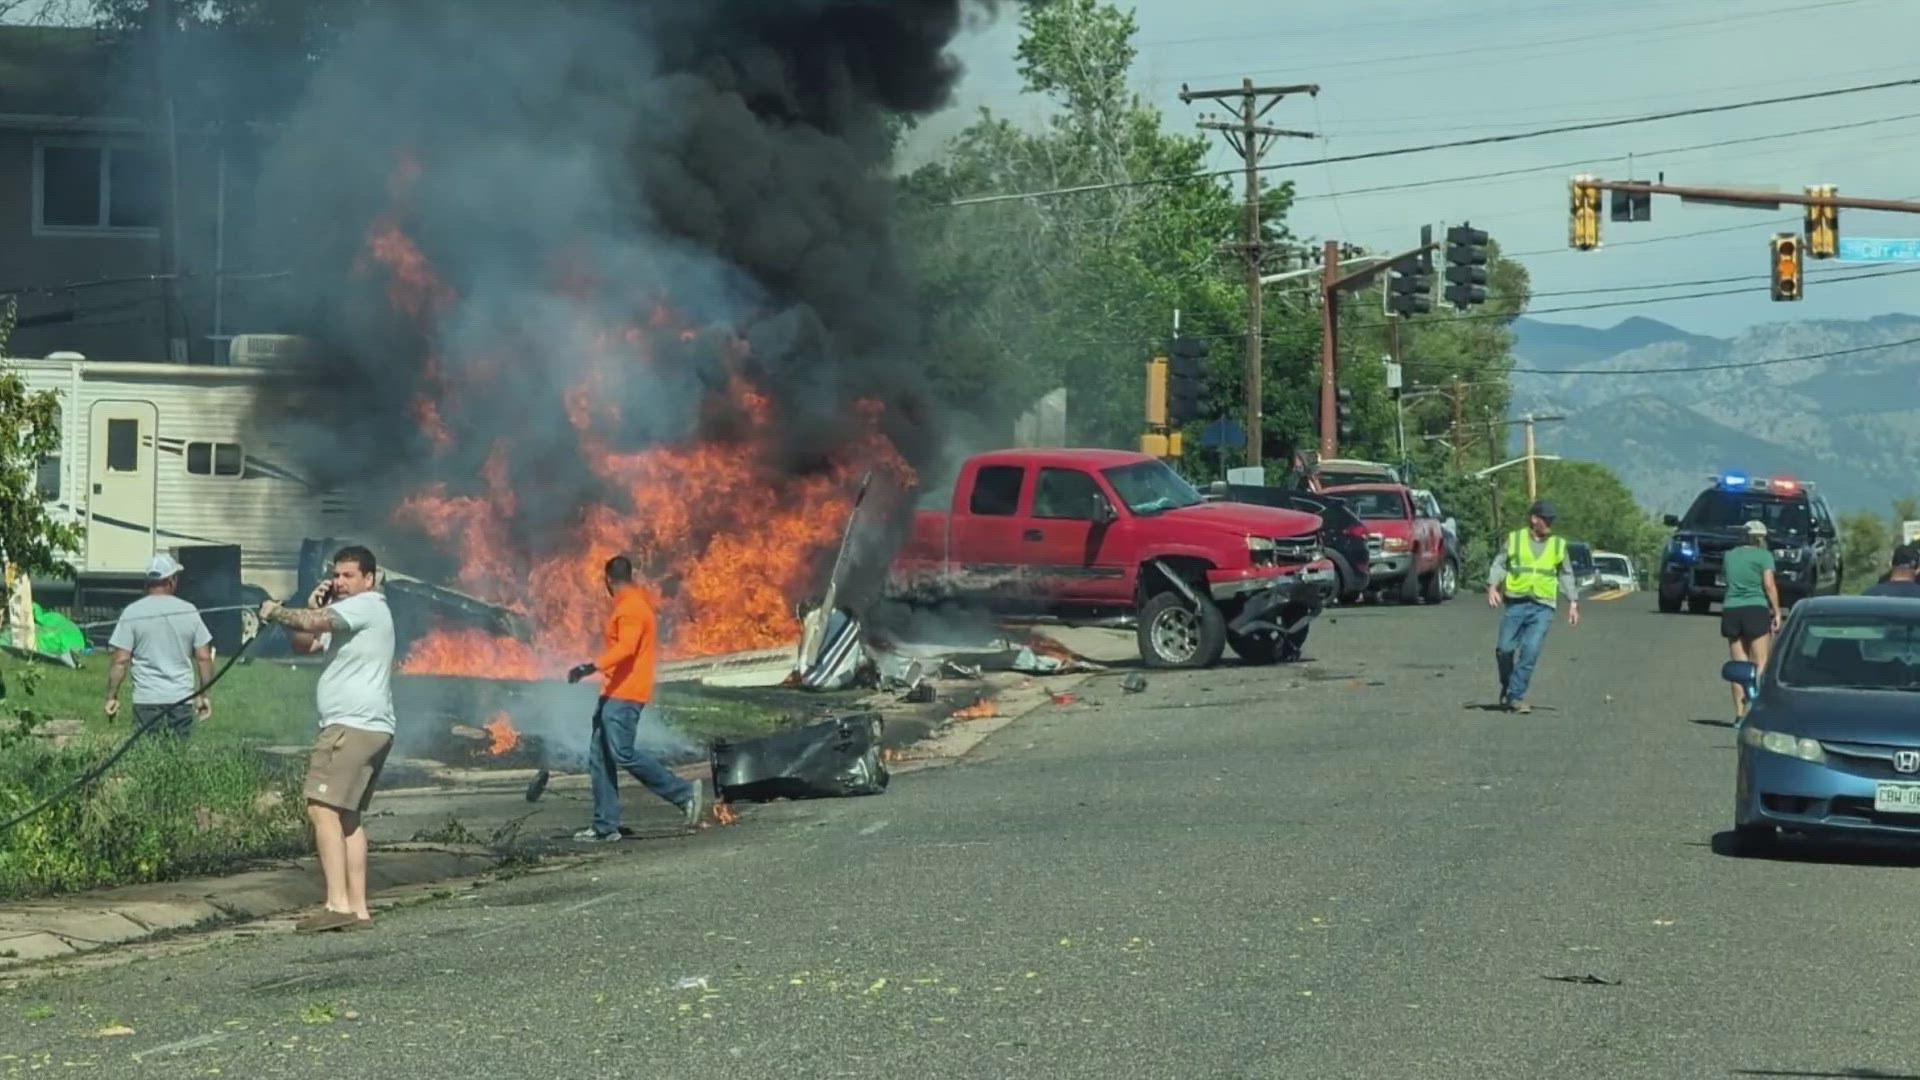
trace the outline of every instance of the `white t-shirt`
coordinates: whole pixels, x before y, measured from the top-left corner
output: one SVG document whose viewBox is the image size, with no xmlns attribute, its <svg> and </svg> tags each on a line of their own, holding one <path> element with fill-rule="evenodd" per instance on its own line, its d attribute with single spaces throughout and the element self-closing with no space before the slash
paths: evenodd
<svg viewBox="0 0 1920 1080">
<path fill-rule="evenodd" d="M 136 705 L 171 705 L 192 697 L 198 688 L 193 655 L 196 648 L 210 644 L 211 636 L 195 605 L 177 596 L 157 592 L 135 601 L 124 609 L 109 639 L 109 647 L 131 652 L 132 702 Z"/>
<path fill-rule="evenodd" d="M 347 632 L 331 632 L 320 636 L 328 660 L 316 686 L 316 700 L 321 725 L 337 724 L 390 734 L 395 732 L 395 717 L 391 691 L 391 677 L 395 648 L 394 628 L 387 600 L 382 593 L 372 590 L 334 602 L 327 609 L 347 625 Z"/>
</svg>

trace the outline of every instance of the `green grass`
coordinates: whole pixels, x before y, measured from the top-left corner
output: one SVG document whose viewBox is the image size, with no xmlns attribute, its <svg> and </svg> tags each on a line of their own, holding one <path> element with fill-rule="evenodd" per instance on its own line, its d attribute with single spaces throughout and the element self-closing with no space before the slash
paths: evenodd
<svg viewBox="0 0 1920 1080">
<path fill-rule="evenodd" d="M 263 660 L 235 665 L 213 689 L 213 718 L 196 725 L 195 738 L 230 739 L 275 745 L 303 745 L 311 739 L 314 722 L 313 688 L 319 672 L 318 664 Z M 787 716 L 827 703 L 834 695 L 803 695 L 779 691 L 706 691 L 691 683 L 661 689 L 657 703 L 694 737 L 743 736 L 770 730 Z M 31 697 L 22 693 L 16 673 L 20 660 L 0 657 L 0 669 L 7 677 L 6 711 L 26 707 L 54 719 L 81 719 L 89 732 L 123 735 L 131 731 L 132 711 L 124 688 L 121 715 L 110 723 L 103 715 L 107 664 L 105 653 L 94 653 L 77 669 L 40 664 L 38 683 Z"/>
<path fill-rule="evenodd" d="M 297 855 L 307 847 L 299 761 L 262 753 L 234 740 L 195 739 L 192 743 L 143 739 L 103 778 L 79 789 L 0 837 L 0 900 L 114 885 L 164 880 L 224 870 L 252 859 Z M 65 789 L 110 753 L 115 740 L 93 737 L 59 749 L 33 738 L 0 750 L 0 818 L 10 817 Z"/>
</svg>

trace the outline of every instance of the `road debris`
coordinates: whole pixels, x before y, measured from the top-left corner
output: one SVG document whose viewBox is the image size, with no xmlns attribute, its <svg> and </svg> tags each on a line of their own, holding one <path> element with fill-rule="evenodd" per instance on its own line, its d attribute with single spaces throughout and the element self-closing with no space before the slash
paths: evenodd
<svg viewBox="0 0 1920 1080">
<path fill-rule="evenodd" d="M 1543 976 L 1547 980 L 1574 984 L 1612 986 L 1621 985 L 1618 981 L 1609 980 L 1592 974 Z"/>
<path fill-rule="evenodd" d="M 840 797 L 878 794 L 887 788 L 889 777 L 879 745 L 884 722 L 878 713 L 860 713 L 748 740 L 719 739 L 711 745 L 710 760 L 714 785 L 720 801 Z"/>
<path fill-rule="evenodd" d="M 1127 693 L 1139 693 L 1147 690 L 1148 682 L 1145 676 L 1139 672 L 1132 672 L 1124 678 L 1121 685 L 1123 691 Z"/>
<path fill-rule="evenodd" d="M 1079 700 L 1077 696 L 1071 693 L 1050 693 L 1049 696 L 1053 704 L 1058 705 L 1069 705 L 1074 703 Z"/>
<path fill-rule="evenodd" d="M 992 700 L 983 700 L 973 705 L 958 710 L 951 714 L 951 718 L 955 720 L 971 720 L 992 718 L 998 714 Z"/>
<path fill-rule="evenodd" d="M 673 988 L 679 990 L 697 989 L 705 991 L 710 989 L 709 976 L 685 976 L 676 981 Z"/>
<path fill-rule="evenodd" d="M 936 700 L 936 693 L 933 686 L 929 683 L 922 681 L 914 686 L 903 695 L 900 700 L 904 703 L 913 704 L 927 704 Z"/>
<path fill-rule="evenodd" d="M 940 673 L 943 678 L 977 681 L 983 678 L 982 668 L 978 665 L 969 665 L 950 660 L 942 662 Z"/>
</svg>

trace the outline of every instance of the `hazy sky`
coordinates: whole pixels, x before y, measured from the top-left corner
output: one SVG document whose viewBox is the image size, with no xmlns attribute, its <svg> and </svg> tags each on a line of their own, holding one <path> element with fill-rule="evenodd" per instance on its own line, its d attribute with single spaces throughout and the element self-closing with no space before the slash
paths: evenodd
<svg viewBox="0 0 1920 1080">
<path fill-rule="evenodd" d="M 1267 121 L 1322 137 L 1279 142 L 1266 160 L 1284 162 L 1719 104 L 1919 76 L 1920 4 L 1901 0 L 1364 0 L 1309 5 L 1261 0 L 1134 0 L 1140 28 L 1134 88 L 1176 127 L 1191 123 L 1201 110 L 1178 101 L 1179 86 L 1319 83 L 1319 97 L 1288 98 Z M 1810 260 L 1806 300 L 1788 305 L 1768 299 L 1766 241 L 1777 230 L 1798 229 L 1797 207 L 1774 212 L 1701 206 L 1657 197 L 1650 223 L 1603 223 L 1604 248 L 1582 253 L 1567 248 L 1567 178 L 1582 171 L 1610 179 L 1649 178 L 1662 170 L 1670 182 L 1798 190 L 1811 183 L 1836 183 L 1845 195 L 1920 198 L 1920 86 L 1394 158 L 1287 170 L 1301 197 L 1290 222 L 1304 238 L 1339 237 L 1381 249 L 1412 247 L 1422 223 L 1472 221 L 1520 255 L 1532 272 L 1539 318 L 1604 326 L 1641 314 L 1697 332 L 1727 336 L 1755 323 L 1911 311 L 1920 273 L 1849 283 L 1822 280 L 1870 268 Z M 1046 115 L 1047 101 L 1022 95 L 1012 56 L 1019 29 L 1010 14 L 965 36 L 957 51 L 969 69 L 954 107 L 930 124 L 917 150 L 958 129 L 981 104 L 1025 122 Z M 1654 303 L 1659 295 L 1740 287 L 1741 282 L 1622 293 L 1552 296 L 1547 293 L 1732 277 L 1751 274 L 1750 290 L 1736 295 Z M 1842 236 L 1920 237 L 1920 216 L 1843 210 Z M 1537 167 L 1524 175 L 1363 194 L 1354 189 Z M 1692 152 L 1682 147 L 1884 118 L 1885 122 Z M 1622 300 L 1634 305 L 1557 313 L 1548 309 Z M 1732 226 L 1732 231 L 1665 240 L 1676 234 Z M 1215 161 L 1224 168 L 1238 160 L 1222 146 Z"/>
</svg>

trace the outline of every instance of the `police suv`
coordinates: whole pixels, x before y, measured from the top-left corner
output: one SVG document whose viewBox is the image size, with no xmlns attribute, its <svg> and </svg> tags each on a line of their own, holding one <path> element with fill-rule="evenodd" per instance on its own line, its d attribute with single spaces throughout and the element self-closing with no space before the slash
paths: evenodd
<svg viewBox="0 0 1920 1080">
<path fill-rule="evenodd" d="M 1842 569 L 1835 521 L 1825 500 L 1805 484 L 1790 478 L 1754 479 L 1738 472 L 1712 476 L 1713 485 L 1700 493 L 1683 517 L 1667 516 L 1664 522 L 1675 530 L 1662 556 L 1657 599 L 1661 612 L 1676 613 L 1684 603 L 1693 613 L 1704 613 L 1726 593 L 1722 564 L 1725 552 L 1746 542 L 1743 524 L 1756 519 L 1768 526 L 1768 544 L 1776 560 L 1776 582 L 1783 607 L 1810 595 L 1839 593 Z"/>
</svg>

